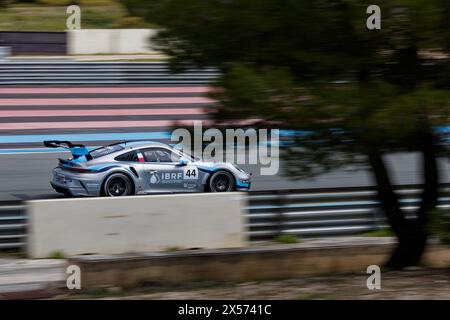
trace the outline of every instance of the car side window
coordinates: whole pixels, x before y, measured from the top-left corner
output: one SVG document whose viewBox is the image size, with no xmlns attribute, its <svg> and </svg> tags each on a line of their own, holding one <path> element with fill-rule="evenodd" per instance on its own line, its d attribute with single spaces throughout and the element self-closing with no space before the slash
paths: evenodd
<svg viewBox="0 0 450 320">
<path fill-rule="evenodd" d="M 135 151 L 131 151 L 118 156 L 114 159 L 117 161 L 134 162 L 139 162 L 137 155 Z"/>
<path fill-rule="evenodd" d="M 146 162 L 175 162 L 179 161 L 180 156 L 164 148 L 150 148 L 142 150 L 143 155 Z"/>
</svg>

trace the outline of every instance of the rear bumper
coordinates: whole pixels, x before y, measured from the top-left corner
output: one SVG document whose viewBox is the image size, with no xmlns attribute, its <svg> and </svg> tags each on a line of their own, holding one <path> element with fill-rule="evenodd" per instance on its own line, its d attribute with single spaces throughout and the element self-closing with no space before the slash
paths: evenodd
<svg viewBox="0 0 450 320">
<path fill-rule="evenodd" d="M 81 188 L 72 188 L 56 184 L 57 183 L 51 182 L 50 183 L 51 185 L 56 192 L 64 194 L 70 196 L 75 196 L 73 197 L 80 196 L 93 196 L 93 195 L 88 193 L 85 189 Z"/>
<path fill-rule="evenodd" d="M 53 172 L 53 177 L 50 183 L 54 190 L 57 192 L 73 196 L 100 196 L 100 185 L 98 181 L 92 179 L 92 177 L 87 178 L 82 175 L 76 175 L 64 172 L 57 167 Z"/>
<path fill-rule="evenodd" d="M 52 187 L 56 192 L 68 195 L 72 195 L 69 189 L 61 187 L 62 186 L 59 186 L 52 182 L 50 182 L 50 183 Z"/>
</svg>

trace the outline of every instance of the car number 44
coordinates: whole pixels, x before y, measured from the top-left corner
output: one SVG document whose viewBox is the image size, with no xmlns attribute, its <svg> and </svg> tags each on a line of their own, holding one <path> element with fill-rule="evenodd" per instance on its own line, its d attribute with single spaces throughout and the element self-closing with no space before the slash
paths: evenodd
<svg viewBox="0 0 450 320">
<path fill-rule="evenodd" d="M 198 179 L 198 171 L 197 167 L 193 166 L 191 166 L 183 168 L 183 176 L 184 180 L 194 180 Z"/>
</svg>

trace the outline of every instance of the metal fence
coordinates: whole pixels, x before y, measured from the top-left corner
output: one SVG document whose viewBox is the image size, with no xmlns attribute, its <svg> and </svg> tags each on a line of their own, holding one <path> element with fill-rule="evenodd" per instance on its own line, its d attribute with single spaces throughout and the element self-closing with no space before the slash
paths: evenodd
<svg viewBox="0 0 450 320">
<path fill-rule="evenodd" d="M 374 187 L 348 187 L 346 188 L 329 188 L 313 189 L 266 191 L 257 191 L 249 193 L 249 205 L 247 212 L 249 236 L 251 240 L 272 238 L 281 235 L 288 234 L 302 237 L 336 235 L 354 234 L 386 227 L 386 220 L 376 198 L 376 192 Z M 406 211 L 406 217 L 414 218 L 414 210 L 418 208 L 419 200 L 418 196 L 421 191 L 421 185 L 405 185 L 395 187 L 399 198 L 401 208 Z M 438 208 L 445 209 L 450 208 L 450 184 L 441 185 Z"/>
<path fill-rule="evenodd" d="M 35 61 L 33 62 L 14 62 L 0 63 L 0 85 L 74 85 L 137 84 L 207 84 L 217 78 L 218 72 L 213 68 L 187 70 L 182 73 L 172 73 L 166 63 L 162 62 L 96 62 L 44 61 Z"/>
<path fill-rule="evenodd" d="M 250 240 L 272 239 L 277 236 L 287 234 L 303 237 L 331 236 L 355 234 L 378 229 L 386 226 L 385 218 L 378 205 L 375 192 L 373 187 L 352 187 L 348 188 L 333 188 L 263 191 L 253 191 L 248 193 L 248 206 L 244 212 L 247 221 L 246 228 Z M 19 249 L 25 245 L 26 216 L 25 205 L 18 203 L 9 203 L 0 207 L 0 249 Z M 404 185 L 396 188 L 401 202 L 402 209 L 406 211 L 408 216 L 412 217 L 419 201 L 417 196 L 421 191 L 421 185 Z M 441 186 L 438 208 L 450 209 L 450 184 L 446 184 Z"/>
<path fill-rule="evenodd" d="M 18 249 L 23 248 L 25 244 L 26 228 L 27 219 L 26 214 L 25 205 L 21 203 L 17 202 L 7 202 L 0 206 L 0 249 Z"/>
</svg>

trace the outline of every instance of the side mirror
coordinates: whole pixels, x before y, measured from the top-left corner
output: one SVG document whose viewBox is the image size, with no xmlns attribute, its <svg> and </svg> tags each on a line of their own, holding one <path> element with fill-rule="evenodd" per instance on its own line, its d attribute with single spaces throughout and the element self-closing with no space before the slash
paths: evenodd
<svg viewBox="0 0 450 320">
<path fill-rule="evenodd" d="M 178 165 L 179 166 L 186 166 L 188 163 L 189 162 L 183 159 L 180 159 Z"/>
</svg>

